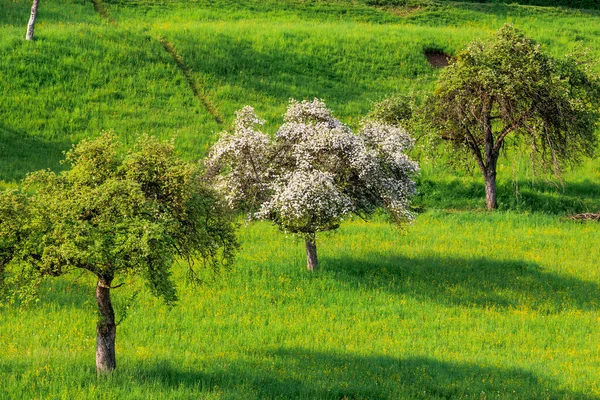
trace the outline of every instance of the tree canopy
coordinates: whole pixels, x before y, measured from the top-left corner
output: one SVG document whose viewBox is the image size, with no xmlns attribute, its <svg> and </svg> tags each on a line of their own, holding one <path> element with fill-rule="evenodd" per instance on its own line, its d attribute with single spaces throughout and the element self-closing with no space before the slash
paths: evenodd
<svg viewBox="0 0 600 400">
<path fill-rule="evenodd" d="M 292 100 L 284 117 L 284 122 L 273 138 L 259 130 L 264 121 L 259 119 L 252 108 L 248 106 L 238 112 L 233 133 L 224 132 L 211 150 L 207 163 L 208 173 L 233 208 L 244 210 L 253 218 L 274 221 L 282 230 L 304 236 L 306 243 L 308 268 L 312 270 L 317 267 L 316 232 L 335 230 L 343 218 L 351 214 L 367 217 L 380 207 L 387 208 L 396 223 L 411 221 L 410 201 L 415 189 L 413 178 L 419 166 L 404 153 L 413 146 L 413 139 L 401 128 L 377 122 L 365 122 L 358 133 L 353 132 L 333 116 L 322 101 L 316 99 L 312 102 Z"/>
<path fill-rule="evenodd" d="M 502 149 L 509 145 L 515 146 L 517 152 L 527 149 L 533 164 L 558 174 L 566 164 L 578 162 L 582 156 L 592 156 L 597 147 L 597 137 L 595 132 L 599 118 L 600 81 L 577 56 L 559 60 L 544 53 L 539 45 L 508 23 L 489 40 L 472 42 L 440 75 L 434 94 L 425 111 L 425 117 L 429 119 L 438 135 L 454 145 L 455 150 L 469 154 L 474 158 L 486 181 L 486 205 L 488 209 L 497 209 L 496 190 L 496 165 Z M 515 139 L 507 142 L 508 137 Z"/>
<path fill-rule="evenodd" d="M 117 150 L 118 142 L 113 134 L 107 133 L 94 140 L 84 140 L 67 152 L 65 161 L 71 168 L 60 173 L 38 171 L 25 178 L 21 189 L 0 193 L 0 267 L 4 277 L 4 288 L 26 294 L 45 277 L 61 276 L 77 270 L 83 270 L 97 276 L 96 294 L 100 316 L 97 331 L 97 368 L 99 372 L 110 371 L 116 367 L 114 343 L 116 332 L 115 318 L 110 296 L 115 280 L 135 276 L 143 277 L 152 293 L 170 304 L 177 300 L 176 290 L 171 277 L 171 268 L 177 256 L 189 260 L 190 272 L 194 273 L 193 259 L 200 259 L 214 268 L 232 262 L 237 246 L 234 224 L 226 207 L 213 190 L 203 183 L 197 166 L 182 161 L 175 155 L 173 145 L 147 136 L 142 136 L 133 149 L 122 156 Z"/>
</svg>

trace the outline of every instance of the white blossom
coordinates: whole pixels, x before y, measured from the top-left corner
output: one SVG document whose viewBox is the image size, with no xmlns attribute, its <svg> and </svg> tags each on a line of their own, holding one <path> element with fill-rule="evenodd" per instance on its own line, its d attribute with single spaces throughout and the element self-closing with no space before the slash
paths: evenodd
<svg viewBox="0 0 600 400">
<path fill-rule="evenodd" d="M 284 122 L 273 138 L 259 130 L 264 122 L 258 118 L 252 107 L 247 106 L 238 112 L 233 134 L 223 133 L 211 150 L 207 163 L 207 169 L 216 186 L 226 197 L 232 206 L 246 209 L 253 218 L 271 220 L 287 231 L 309 235 L 319 231 L 335 229 L 346 215 L 353 213 L 366 215 L 381 207 L 386 207 L 397 222 L 410 221 L 413 217 L 410 211 L 410 201 L 415 191 L 414 175 L 418 172 L 418 165 L 405 154 L 414 144 L 413 139 L 401 128 L 377 122 L 367 122 L 357 134 L 334 117 L 323 101 L 316 99 L 311 102 L 292 100 L 284 117 Z"/>
<path fill-rule="evenodd" d="M 335 229 L 338 225 L 341 218 L 352 210 L 352 203 L 350 198 L 340 191 L 334 180 L 334 174 L 315 170 L 310 171 L 296 170 L 273 185 L 273 196 L 263 204 L 260 211 L 255 215 L 259 218 L 276 220 L 285 230 L 294 232 L 313 233 L 317 231 Z"/>
<path fill-rule="evenodd" d="M 270 152 L 270 140 L 269 136 L 256 129 L 263 125 L 264 121 L 258 118 L 252 107 L 247 106 L 236 113 L 235 129 L 233 134 L 222 132 L 218 141 L 211 149 L 206 165 L 209 176 L 213 176 L 215 180 L 215 186 L 221 192 L 232 207 L 237 207 L 254 198 L 266 189 L 268 182 L 268 166 L 265 162 Z M 229 168 L 228 174 L 221 174 L 223 168 Z"/>
</svg>

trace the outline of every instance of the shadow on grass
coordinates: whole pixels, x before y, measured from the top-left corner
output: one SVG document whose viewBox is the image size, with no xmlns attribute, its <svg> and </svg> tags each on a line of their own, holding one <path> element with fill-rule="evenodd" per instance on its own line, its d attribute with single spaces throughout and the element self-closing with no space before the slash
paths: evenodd
<svg viewBox="0 0 600 400">
<path fill-rule="evenodd" d="M 70 146 L 70 142 L 64 141 L 50 141 L 45 139 L 32 136 L 24 132 L 15 130 L 0 123 L 0 180 L 11 182 L 17 181 L 23 178 L 27 173 L 42 169 L 50 169 L 54 171 L 58 171 L 64 168 L 59 162 L 63 157 L 63 151 L 68 150 Z"/>
<path fill-rule="evenodd" d="M 212 45 L 199 49 L 194 36 L 182 47 L 195 50 L 193 58 L 183 56 L 193 69 L 213 76 L 225 84 L 250 90 L 277 99 L 278 104 L 286 104 L 290 98 L 306 98 L 319 97 L 337 99 L 357 99 L 363 96 L 367 88 L 361 83 L 348 81 L 347 73 L 337 64 L 343 61 L 344 55 L 339 49 L 336 54 L 335 48 L 321 49 L 315 46 L 315 50 L 326 54 L 310 53 L 300 54 L 296 47 L 302 45 L 306 46 L 305 41 L 311 38 L 307 32 L 290 32 L 282 36 L 287 45 L 277 47 L 267 48 L 261 51 L 255 49 L 255 44 L 252 40 L 225 35 L 210 38 Z M 215 54 L 215 49 L 219 49 Z"/>
<path fill-rule="evenodd" d="M 19 300 L 13 309 L 19 310 L 19 307 L 29 308 L 64 309 L 89 309 L 92 313 L 97 311 L 96 298 L 95 292 L 96 288 L 97 278 L 86 272 L 82 273 L 76 272 L 59 277 L 53 278 L 46 277 L 38 290 L 39 303 L 22 304 Z M 117 320 L 123 317 L 122 312 L 122 308 L 128 305 L 133 294 L 139 292 L 138 288 L 134 288 L 125 281 L 125 286 L 114 289 L 111 292 L 112 302 L 115 309 Z"/>
<path fill-rule="evenodd" d="M 152 366 L 131 370 L 120 370 L 118 379 L 112 381 L 110 385 L 139 385 L 151 388 L 161 387 L 166 391 L 192 391 L 196 394 L 214 391 L 235 398 L 257 398 L 261 399 L 284 398 L 328 399 L 388 399 L 411 398 L 435 399 L 496 397 L 503 398 L 565 398 L 592 399 L 581 393 L 569 392 L 558 388 L 558 383 L 552 380 L 539 377 L 528 371 L 517 368 L 506 369 L 470 363 L 447 362 L 424 357 L 399 358 L 384 356 L 363 356 L 316 352 L 300 349 L 285 349 L 253 354 L 249 360 L 243 361 L 220 360 L 207 370 L 199 371 L 165 360 L 157 362 Z"/>
<path fill-rule="evenodd" d="M 429 24 L 439 26 L 463 25 L 467 23 L 480 23 L 484 25 L 489 24 L 496 25 L 500 22 L 518 18 L 550 18 L 555 17 L 562 18 L 572 16 L 584 16 L 595 17 L 600 16 L 600 10 L 596 4 L 596 9 L 586 8 L 582 5 L 587 1 L 588 7 L 594 0 L 554 0 L 554 4 L 548 4 L 550 0 L 509 0 L 501 1 L 471 0 L 460 2 L 449 0 L 444 0 L 437 3 L 430 3 L 423 13 L 416 13 L 407 17 L 409 21 L 423 25 Z M 587 33 L 579 27 L 572 26 L 571 29 L 592 38 L 593 32 Z M 579 2 L 582 7 L 577 9 L 575 2 Z M 493 16 L 493 20 L 488 19 Z"/>
<path fill-rule="evenodd" d="M 502 1 L 489 2 L 486 0 L 468 0 L 461 3 L 457 3 L 451 0 L 453 6 L 462 9 L 486 13 L 505 18 L 516 13 L 520 16 L 535 16 L 540 14 L 540 12 L 545 12 L 554 14 L 559 13 L 564 14 L 564 11 L 552 9 L 561 7 L 573 12 L 595 16 L 600 15 L 600 5 L 594 0 L 504 0 L 504 5 Z M 523 6 L 535 6 L 543 8 L 528 8 Z"/>
<path fill-rule="evenodd" d="M 381 96 L 386 77 L 401 75 L 408 77 L 414 77 L 433 73 L 421 52 L 421 45 L 408 48 L 403 60 L 389 58 L 388 62 L 379 61 L 375 64 L 365 54 L 365 46 L 370 46 L 351 37 L 341 37 L 335 40 L 302 30 L 281 32 L 275 31 L 272 37 L 261 42 L 260 37 L 240 37 L 227 33 L 216 36 L 212 35 L 205 39 L 206 45 L 199 47 L 195 35 L 179 36 L 174 41 L 191 70 L 204 75 L 209 87 L 218 85 L 221 96 L 241 96 L 247 102 L 254 98 L 253 102 L 262 102 L 267 97 L 269 103 L 283 106 L 288 103 L 290 98 L 301 99 L 323 98 L 334 110 L 343 108 L 354 102 L 361 103 L 367 93 L 372 99 Z M 371 46 L 384 48 L 386 44 L 375 41 Z M 423 62 L 415 63 L 409 60 L 417 56 Z M 380 80 L 382 85 L 374 83 Z"/>
<path fill-rule="evenodd" d="M 535 263 L 509 260 L 504 261 L 481 258 L 421 257 L 413 258 L 372 253 L 360 258 L 350 257 L 323 259 L 323 264 L 334 278 L 352 285 L 386 289 L 395 293 L 402 293 L 418 299 L 432 299 L 438 302 L 467 306 L 503 308 L 528 308 L 538 312 L 551 314 L 567 310 L 597 310 L 600 303 L 600 286 L 595 283 L 574 278 L 541 271 Z"/>
<path fill-rule="evenodd" d="M 94 312 L 96 309 L 95 285 L 89 278 L 87 282 L 76 280 L 72 277 L 66 277 L 63 279 L 47 279 L 40 291 L 40 296 L 43 303 L 61 308 L 91 308 Z M 114 298 L 114 293 L 111 293 Z"/>
<path fill-rule="evenodd" d="M 579 182 L 567 182 L 563 189 L 546 182 L 528 183 L 519 183 L 518 196 L 512 182 L 498 182 L 498 201 L 500 210 L 513 210 L 523 212 L 539 212 L 547 214 L 560 215 L 585 212 L 595 212 L 600 210 L 600 184 L 587 180 Z M 419 183 L 418 189 L 419 193 L 415 200 L 415 205 L 422 208 L 465 209 L 485 209 L 485 191 L 483 183 L 454 180 L 445 182 L 429 180 L 424 180 Z"/>
<path fill-rule="evenodd" d="M 364 356 L 319 352 L 293 348 L 254 353 L 245 360 L 218 359 L 210 361 L 210 365 L 184 365 L 174 360 L 158 360 L 149 364 L 139 360 L 130 360 L 121 364 L 112 376 L 98 380 L 92 365 L 83 365 L 81 360 L 61 365 L 59 375 L 51 368 L 37 368 L 36 374 L 30 373 L 35 366 L 29 363 L 0 359 L 0 376 L 16 377 L 23 385 L 20 395 L 37 397 L 42 392 L 50 398 L 58 387 L 51 382 L 63 382 L 73 388 L 88 388 L 77 393 L 100 396 L 135 398 L 164 396 L 176 398 L 198 398 L 212 393 L 221 398 L 250 399 L 387 399 L 441 399 L 462 398 L 551 399 L 565 398 L 586 400 L 596 398 L 583 393 L 561 389 L 558 381 L 540 376 L 521 368 L 503 368 L 467 362 L 448 362 L 425 357 Z"/>
</svg>

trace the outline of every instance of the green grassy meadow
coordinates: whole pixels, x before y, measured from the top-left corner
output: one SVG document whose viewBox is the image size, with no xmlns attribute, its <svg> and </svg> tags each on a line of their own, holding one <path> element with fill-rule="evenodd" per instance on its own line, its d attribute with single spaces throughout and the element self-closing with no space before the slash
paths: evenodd
<svg viewBox="0 0 600 400">
<path fill-rule="evenodd" d="M 320 272 L 306 273 L 304 244 L 265 223 L 240 226 L 241 249 L 236 265 L 199 288 L 186 284 L 182 264 L 175 267 L 181 301 L 171 309 L 150 296 L 141 282 L 129 278 L 125 287 L 113 291 L 118 314 L 131 305 L 117 332 L 117 373 L 107 378 L 97 379 L 94 366 L 96 309 L 92 276 L 76 275 L 45 282 L 39 301 L 25 308 L 0 306 L 0 399 L 253 399 L 276 398 L 335 399 L 469 398 L 476 399 L 600 399 L 600 312 L 600 224 L 567 221 L 568 213 L 600 211 L 600 159 L 589 160 L 564 174 L 564 183 L 532 181 L 526 160 L 510 154 L 499 162 L 499 213 L 484 213 L 484 188 L 477 173 L 453 171 L 424 157 L 415 205 L 421 213 L 404 232 L 390 226 L 382 215 L 371 222 L 348 220 L 336 233 L 319 236 Z M 40 3 L 35 42 L 23 41 L 31 2 L 22 0 L 0 0 L 0 187 L 13 187 L 29 171 L 47 168 L 60 171 L 62 154 L 76 141 L 113 129 L 127 147 L 139 132 L 174 140 L 181 155 L 191 161 L 203 157 L 218 133 L 230 126 L 236 110 L 249 103 L 267 120 L 266 131 L 275 132 L 289 99 L 323 98 L 341 120 L 355 127 L 375 102 L 395 94 L 423 95 L 432 90 L 439 71 L 428 65 L 423 50 L 435 49 L 455 54 L 474 38 L 484 38 L 507 22 L 515 24 L 556 56 L 584 47 L 600 60 L 600 11 L 490 3 L 412 1 L 407 7 L 375 7 L 365 0 L 286 0 L 108 1 L 97 3 L 109 18 L 103 18 L 87 0 L 44 0 Z M 160 41 L 170 43 L 187 68 L 187 77 Z M 190 88 L 190 78 L 200 91 L 197 97 Z"/>
<path fill-rule="evenodd" d="M 303 244 L 264 223 L 242 229 L 242 251 L 237 266 L 204 288 L 180 287 L 181 303 L 171 310 L 142 291 L 128 318 L 118 327 L 118 370 L 109 380 L 97 380 L 94 368 L 95 301 L 92 282 L 84 276 L 74 281 L 51 282 L 38 303 L 27 310 L 3 310 L 0 336 L 9 340 L 2 357 L 3 391 L 9 398 L 20 392 L 23 398 L 316 398 L 596 398 L 600 392 L 596 378 L 599 366 L 598 307 L 600 300 L 599 271 L 592 267 L 600 262 L 594 237 L 598 237 L 598 225 L 574 224 L 543 215 L 527 216 L 509 213 L 449 213 L 441 211 L 422 215 L 404 236 L 381 220 L 370 223 L 351 221 L 335 234 L 321 238 L 320 255 L 324 270 L 312 276 L 304 271 Z M 137 286 L 115 290 L 118 301 L 123 301 Z"/>
</svg>

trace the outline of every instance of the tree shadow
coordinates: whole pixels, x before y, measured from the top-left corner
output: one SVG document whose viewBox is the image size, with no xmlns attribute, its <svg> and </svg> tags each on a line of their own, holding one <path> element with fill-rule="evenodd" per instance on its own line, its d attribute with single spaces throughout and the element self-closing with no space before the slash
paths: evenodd
<svg viewBox="0 0 600 400">
<path fill-rule="evenodd" d="M 19 312 L 20 307 L 28 308 L 33 307 L 40 309 L 55 310 L 80 309 L 92 310 L 94 313 L 97 309 L 95 292 L 96 288 L 97 278 L 86 271 L 82 270 L 79 272 L 75 272 L 59 277 L 46 277 L 38 288 L 36 294 L 40 302 L 28 303 L 23 303 L 17 295 L 15 306 L 10 308 L 15 312 Z M 116 314 L 118 320 L 123 317 L 122 312 L 122 308 L 131 304 L 133 294 L 140 292 L 140 287 L 132 282 L 117 280 L 126 284 L 122 287 L 111 290 L 111 295 Z"/>
<path fill-rule="evenodd" d="M 60 372 L 55 371 L 50 360 L 44 361 L 50 368 L 39 368 L 32 374 L 33 364 L 27 360 L 0 359 L 0 376 L 28 377 L 22 395 L 46 393 L 49 398 L 57 388 L 55 382 L 66 382 L 74 388 L 92 388 L 88 395 L 101 393 L 110 397 L 120 394 L 135 393 L 139 396 L 178 396 L 175 398 L 196 398 L 212 393 L 222 398 L 267 399 L 402 399 L 502 398 L 507 399 L 554 399 L 563 398 L 587 400 L 598 398 L 582 392 L 563 389 L 558 381 L 518 367 L 505 368 L 472 362 L 444 361 L 422 356 L 395 357 L 391 356 L 365 356 L 327 352 L 319 352 L 298 348 L 285 348 L 268 351 L 258 351 L 243 359 L 218 358 L 210 360 L 210 364 L 188 365 L 169 359 L 161 359 L 145 364 L 138 360 L 123 361 L 112 376 L 98 379 L 92 366 L 81 359 L 61 365 Z"/>
<path fill-rule="evenodd" d="M 27 173 L 42 169 L 50 169 L 54 171 L 59 171 L 65 168 L 59 163 L 63 156 L 63 152 L 69 149 L 71 143 L 63 139 L 53 141 L 30 135 L 24 132 L 13 129 L 0 123 L 0 179 L 9 182 L 17 181 L 23 178 Z"/>
<path fill-rule="evenodd" d="M 254 354 L 248 361 L 219 360 L 216 364 L 226 368 L 201 372 L 175 364 L 167 360 L 160 360 L 151 366 L 131 372 L 131 379 L 123 379 L 123 384 L 139 383 L 150 386 L 158 384 L 166 389 L 179 389 L 183 387 L 191 391 L 206 392 L 215 388 L 236 398 L 257 398 L 264 399 L 287 398 L 326 399 L 391 399 L 406 398 L 439 399 L 462 398 L 486 398 L 492 396 L 502 398 L 568 398 L 589 399 L 594 398 L 583 393 L 560 390 L 558 382 L 537 376 L 529 371 L 518 368 L 505 369 L 473 363 L 448 362 L 425 357 L 413 357 L 363 356 L 309 351 L 302 349 L 282 349 Z M 131 371 L 123 371 L 127 376 Z"/>
<path fill-rule="evenodd" d="M 542 271 L 537 264 L 527 261 L 505 260 L 495 260 L 483 258 L 456 258 L 440 256 L 414 257 L 392 256 L 373 252 L 365 255 L 336 258 L 323 258 L 323 265 L 327 265 L 327 272 L 336 279 L 357 287 L 383 288 L 395 293 L 405 294 L 418 299 L 431 299 L 443 304 L 453 304 L 466 307 L 499 308 L 504 309 L 526 308 L 542 313 L 551 314 L 573 309 L 587 311 L 597 310 L 600 303 L 600 286 L 596 283 L 554 273 Z"/>
<path fill-rule="evenodd" d="M 283 109 L 290 99 L 311 99 L 316 97 L 324 99 L 340 118 L 353 118 L 368 111 L 369 105 L 364 103 L 365 95 L 373 99 L 384 97 L 390 77 L 401 75 L 407 78 L 422 76 L 432 76 L 436 73 L 429 65 L 423 55 L 421 46 L 408 47 L 406 51 L 398 55 L 393 62 L 374 62 L 364 51 L 364 43 L 352 36 L 344 36 L 329 40 L 305 30 L 275 31 L 273 36 L 261 42 L 260 37 L 239 37 L 227 32 L 217 35 L 211 34 L 204 38 L 202 46 L 198 44 L 197 35 L 177 36 L 175 42 L 190 69 L 201 76 L 204 86 L 214 95 L 218 107 L 225 108 L 235 103 L 236 107 L 250 102 L 264 108 L 274 106 Z M 372 45 L 384 49 L 384 45 L 375 40 Z M 270 118 L 280 118 L 279 114 L 267 117 L 267 122 L 274 123 Z M 411 62 L 419 58 L 419 63 Z"/>
<path fill-rule="evenodd" d="M 500 210 L 512 210 L 521 212 L 540 213 L 555 215 L 561 215 L 585 212 L 595 212 L 600 210 L 600 184 L 587 180 L 577 182 L 568 182 L 562 187 L 543 181 L 533 183 L 529 182 L 519 183 L 517 190 L 512 182 L 506 181 L 498 182 L 498 202 Z M 450 181 L 437 181 L 425 179 L 418 183 L 418 194 L 415 199 L 415 205 L 420 208 L 465 209 L 485 209 L 485 191 L 483 183 L 472 181 L 464 181 L 455 179 Z"/>
<path fill-rule="evenodd" d="M 194 49 L 193 57 L 186 57 L 186 62 L 191 63 L 192 69 L 210 75 L 225 84 L 246 89 L 277 99 L 282 104 L 286 104 L 290 98 L 308 98 L 313 97 L 357 99 L 364 95 L 366 88 L 364 83 L 355 81 L 348 83 L 348 73 L 344 73 L 335 65 L 341 61 L 340 56 L 331 51 L 329 58 L 322 54 L 300 54 L 295 47 L 310 36 L 306 32 L 288 32 L 282 38 L 288 45 L 277 47 L 269 47 L 262 50 L 257 50 L 254 41 L 224 34 L 208 38 L 212 46 L 197 47 L 197 38 L 192 36 L 187 38 L 177 38 L 184 44 L 183 49 Z"/>
<path fill-rule="evenodd" d="M 512 0 L 503 2 L 489 2 L 485 0 L 471 0 L 470 1 L 452 5 L 457 8 L 471 11 L 475 11 L 505 18 L 511 15 L 528 16 L 538 16 L 541 12 L 551 15 L 565 15 L 565 11 L 580 14 L 595 16 L 600 16 L 600 11 L 597 4 L 595 4 L 590 0 L 555 0 L 551 1 L 545 0 Z M 590 7 L 594 4 L 596 9 Z M 535 6 L 533 7 L 522 7 L 524 6 Z"/>
</svg>

